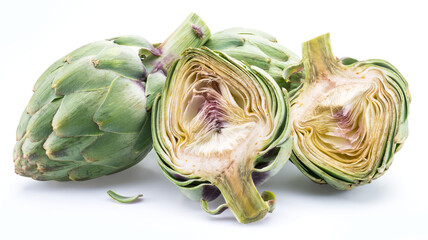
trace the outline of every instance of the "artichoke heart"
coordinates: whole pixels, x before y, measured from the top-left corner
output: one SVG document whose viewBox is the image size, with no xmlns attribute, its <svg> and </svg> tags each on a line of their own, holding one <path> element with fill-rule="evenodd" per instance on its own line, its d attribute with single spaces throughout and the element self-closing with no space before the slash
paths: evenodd
<svg viewBox="0 0 428 240">
<path fill-rule="evenodd" d="M 175 138 L 178 140 L 172 143 L 173 151 L 178 157 L 172 161 L 183 170 L 187 174 L 195 174 L 207 178 L 213 175 L 217 175 L 238 163 L 254 157 L 272 130 L 272 124 L 266 116 L 263 104 L 263 100 L 258 97 L 255 87 L 245 83 L 244 81 L 240 82 L 237 76 L 230 77 L 227 72 L 223 72 L 215 66 L 208 68 L 195 62 L 187 67 L 191 70 L 178 77 L 184 79 L 182 84 L 172 88 L 177 91 L 171 94 L 169 104 L 164 106 L 167 112 L 178 113 L 169 117 L 168 126 L 172 130 L 168 138 Z M 173 101 L 181 104 L 171 104 Z"/>
<path fill-rule="evenodd" d="M 201 201 L 202 207 L 208 212 L 217 214 L 228 207 L 235 215 L 238 221 L 244 223 L 256 221 L 264 217 L 267 212 L 273 210 L 273 194 L 267 192 L 261 195 L 257 191 L 254 183 L 260 183 L 281 168 L 291 153 L 290 127 L 288 112 L 287 93 L 283 93 L 273 79 L 261 69 L 249 67 L 226 55 L 205 49 L 189 49 L 172 69 L 166 83 L 162 96 L 155 101 L 152 125 L 154 142 L 154 147 L 159 157 L 159 162 L 168 178 L 178 185 L 183 192 L 191 198 Z M 221 193 L 227 202 L 214 211 L 207 210 L 206 202 L 214 199 Z"/>
<path fill-rule="evenodd" d="M 406 81 L 398 71 L 390 64 L 382 60 L 377 60 L 358 61 L 354 59 L 344 59 L 342 63 L 334 57 L 331 50 L 328 33 L 303 44 L 303 62 L 306 73 L 305 83 L 292 99 L 291 115 L 293 116 L 292 132 L 294 138 L 292 160 L 295 165 L 314 181 L 320 183 L 327 183 L 340 190 L 350 189 L 354 186 L 369 183 L 383 174 L 391 164 L 394 153 L 400 148 L 407 136 L 407 120 L 410 97 Z"/>
</svg>

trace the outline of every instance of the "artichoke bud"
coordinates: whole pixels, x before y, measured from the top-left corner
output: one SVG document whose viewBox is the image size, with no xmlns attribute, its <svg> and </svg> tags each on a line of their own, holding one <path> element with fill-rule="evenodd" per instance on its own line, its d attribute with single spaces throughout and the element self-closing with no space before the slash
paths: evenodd
<svg viewBox="0 0 428 240">
<path fill-rule="evenodd" d="M 401 147 L 408 134 L 407 123 L 410 99 L 407 82 L 394 66 L 385 61 L 376 59 L 364 61 L 360 61 L 350 58 L 339 60 L 333 56 L 330 45 L 329 34 L 325 34 L 303 44 L 303 62 L 306 78 L 304 83 L 291 100 L 291 114 L 293 118 L 292 130 L 293 136 L 293 151 L 291 160 L 304 174 L 317 183 L 327 183 L 337 189 L 347 190 L 357 185 L 369 183 L 383 174 L 391 164 L 394 153 Z"/>
<path fill-rule="evenodd" d="M 250 67 L 220 52 L 216 53 L 206 48 L 200 49 L 189 49 L 171 68 L 166 80 L 162 95 L 156 99 L 153 108 L 152 130 L 154 142 L 153 146 L 157 153 L 159 164 L 168 178 L 180 188 L 184 194 L 192 199 L 201 201 L 202 208 L 212 214 L 219 214 L 227 208 L 231 210 L 239 222 L 244 223 L 256 221 L 263 218 L 267 212 L 272 211 L 275 201 L 274 195 L 268 191 L 260 195 L 255 186 L 277 172 L 285 163 L 291 153 L 291 145 L 288 94 L 282 90 L 266 72 L 256 67 Z M 220 194 L 224 197 L 226 203 L 213 210 L 208 209 L 207 202 L 215 199 Z"/>
<path fill-rule="evenodd" d="M 286 70 L 295 65 L 300 63 L 299 57 L 286 48 L 281 45 L 277 42 L 276 38 L 264 32 L 252 29 L 238 28 L 233 28 L 215 33 L 205 45 L 212 50 L 220 51 L 228 55 L 249 65 L 256 66 L 267 72 L 281 87 L 286 88 L 289 92 L 300 86 L 304 79 L 300 71 L 296 74 L 291 75 L 287 74 Z"/>
<path fill-rule="evenodd" d="M 121 171 L 139 162 L 151 149 L 152 144 L 151 133 L 151 116 L 149 111 L 154 98 L 160 91 L 165 80 L 164 70 L 169 68 L 170 62 L 178 58 L 187 47 L 198 47 L 203 45 L 210 36 L 209 29 L 196 14 L 191 14 L 179 28 L 162 44 L 156 48 L 143 38 L 132 36 L 125 36 L 88 44 L 60 59 L 47 69 L 35 84 L 34 93 L 27 107 L 23 113 L 17 131 L 17 141 L 14 151 L 15 170 L 18 174 L 40 180 L 86 180 Z M 193 32 L 196 25 L 202 31 L 204 38 Z M 143 63 L 140 55 L 143 51 L 146 56 Z"/>
</svg>

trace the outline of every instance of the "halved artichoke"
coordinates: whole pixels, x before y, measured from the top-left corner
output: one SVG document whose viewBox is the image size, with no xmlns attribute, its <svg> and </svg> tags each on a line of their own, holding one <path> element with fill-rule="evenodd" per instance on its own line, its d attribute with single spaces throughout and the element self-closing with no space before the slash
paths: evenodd
<svg viewBox="0 0 428 240">
<path fill-rule="evenodd" d="M 296 71 L 301 68 L 300 59 L 297 55 L 278 43 L 275 37 L 267 33 L 257 30 L 245 28 L 231 28 L 215 33 L 204 45 L 212 50 L 220 51 L 237 60 L 244 62 L 249 65 L 259 67 L 265 71 L 277 82 L 279 86 L 285 88 L 289 93 L 293 93 L 293 90 L 299 87 L 302 83 L 304 78 L 301 71 Z"/>
<path fill-rule="evenodd" d="M 364 61 L 359 61 L 349 58 L 342 61 L 336 59 L 332 54 L 328 33 L 303 44 L 303 60 L 306 77 L 303 86 L 291 100 L 291 114 L 293 118 L 293 151 L 291 160 L 304 174 L 317 183 L 327 183 L 339 190 L 347 190 L 357 185 L 366 184 L 379 177 L 388 169 L 392 162 L 393 155 L 402 145 L 408 134 L 407 122 L 409 110 L 410 96 L 407 83 L 399 71 L 386 61 L 375 59 Z"/>
<path fill-rule="evenodd" d="M 282 91 L 272 78 L 260 68 L 247 66 L 227 55 L 204 49 L 189 49 L 176 64 L 172 66 L 162 94 L 155 102 L 153 109 L 152 131 L 153 135 L 153 146 L 157 153 L 159 164 L 168 178 L 179 187 L 185 195 L 194 200 L 200 200 L 204 210 L 212 214 L 218 214 L 229 207 L 239 222 L 248 223 L 262 219 L 268 212 L 273 210 L 275 199 L 272 193 L 264 192 L 261 197 L 254 184 L 259 184 L 278 171 L 288 159 L 291 152 L 291 145 L 288 94 Z M 207 207 L 207 202 L 216 199 L 221 192 L 226 202 L 211 212 Z"/>
<path fill-rule="evenodd" d="M 198 47 L 204 44 L 210 36 L 209 29 L 196 14 L 191 14 L 177 30 L 163 43 L 156 48 L 143 38 L 132 36 L 121 37 L 92 43 L 82 47 L 60 59 L 47 69 L 35 84 L 34 93 L 21 118 L 17 131 L 17 141 L 14 151 L 15 170 L 18 174 L 40 180 L 86 180 L 117 172 L 136 164 L 150 151 L 152 146 L 150 116 L 149 110 L 156 94 L 161 90 L 166 77 L 166 71 L 187 47 Z"/>
</svg>

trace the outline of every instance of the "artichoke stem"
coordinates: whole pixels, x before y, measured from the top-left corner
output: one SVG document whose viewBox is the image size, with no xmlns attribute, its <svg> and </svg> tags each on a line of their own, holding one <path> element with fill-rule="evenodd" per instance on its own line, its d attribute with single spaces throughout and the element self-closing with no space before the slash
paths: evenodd
<svg viewBox="0 0 428 240">
<path fill-rule="evenodd" d="M 197 14 L 193 13 L 188 16 L 188 17 L 164 42 L 157 47 L 161 55 L 157 56 L 151 55 L 144 59 L 143 63 L 146 67 L 147 71 L 150 73 L 161 71 L 166 75 L 167 70 L 169 69 L 173 62 L 180 58 L 181 54 L 189 47 L 197 48 L 203 45 L 211 36 L 209 28 Z"/>
<path fill-rule="evenodd" d="M 258 192 L 251 177 L 251 172 L 250 170 L 237 167 L 231 167 L 226 173 L 217 177 L 213 183 L 219 188 L 225 200 L 227 205 L 240 223 L 248 223 L 257 221 L 261 219 L 271 210 L 268 202 L 266 202 Z"/>
<path fill-rule="evenodd" d="M 333 54 L 330 43 L 330 37 L 328 33 L 327 33 L 304 43 L 303 46 L 303 59 L 304 67 L 307 73 L 305 81 L 308 83 L 323 79 L 337 71 L 340 66 Z"/>
</svg>

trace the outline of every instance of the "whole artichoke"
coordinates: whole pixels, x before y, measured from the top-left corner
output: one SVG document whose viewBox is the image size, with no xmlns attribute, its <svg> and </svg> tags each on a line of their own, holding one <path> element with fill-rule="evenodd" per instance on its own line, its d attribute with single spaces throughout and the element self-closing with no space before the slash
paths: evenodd
<svg viewBox="0 0 428 240">
<path fill-rule="evenodd" d="M 407 83 L 399 71 L 386 61 L 376 59 L 363 61 L 347 58 L 342 62 L 334 57 L 331 50 L 328 33 L 303 44 L 303 62 L 306 73 L 306 78 L 302 87 L 291 100 L 291 113 L 293 120 L 292 128 L 293 138 L 293 151 L 291 160 L 304 174 L 317 183 L 327 183 L 337 189 L 347 190 L 357 185 L 366 184 L 379 177 L 388 169 L 391 164 L 394 153 L 399 150 L 408 134 L 407 122 L 409 110 L 410 96 Z"/>
<path fill-rule="evenodd" d="M 266 72 L 257 67 L 250 67 L 220 52 L 216 53 L 206 48 L 187 50 L 179 61 L 171 67 L 162 95 L 155 102 L 153 109 L 152 131 L 153 135 L 153 146 L 158 156 L 158 162 L 168 179 L 175 183 L 185 195 L 194 200 L 200 200 L 204 210 L 213 214 L 219 214 L 227 208 L 231 210 L 239 222 L 246 223 L 262 219 L 268 212 L 273 210 L 275 199 L 273 193 L 265 192 L 260 196 L 255 186 L 277 172 L 288 159 L 291 152 L 291 145 L 288 94 L 284 92 Z M 221 193 L 226 202 L 215 210 L 208 210 L 207 202 L 216 199 Z"/>
<path fill-rule="evenodd" d="M 302 83 L 304 78 L 303 78 L 301 70 L 300 58 L 292 52 L 278 43 L 275 37 L 267 33 L 253 29 L 241 28 L 231 28 L 215 33 L 204 45 L 212 50 L 219 51 L 228 55 L 249 65 L 259 67 L 265 71 L 282 87 L 292 94 L 294 89 L 298 88 Z"/>
<path fill-rule="evenodd" d="M 76 50 L 60 59 L 47 69 L 35 84 L 34 93 L 21 118 L 17 132 L 17 141 L 14 151 L 15 170 L 18 174 L 40 180 L 86 180 L 123 170 L 139 162 L 150 150 L 152 146 L 150 116 L 149 110 L 156 94 L 162 87 L 166 77 L 166 72 L 174 61 L 178 58 L 187 47 L 198 47 L 204 44 L 210 36 L 209 29 L 196 14 L 191 14 L 179 28 L 162 44 L 156 47 L 139 37 L 127 36 L 91 43 Z"/>
</svg>

